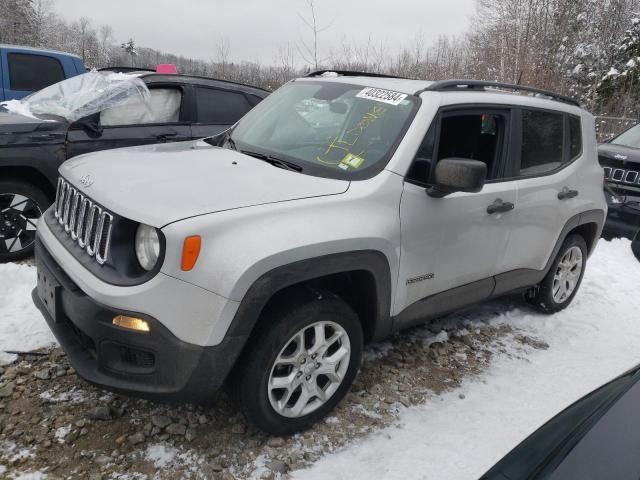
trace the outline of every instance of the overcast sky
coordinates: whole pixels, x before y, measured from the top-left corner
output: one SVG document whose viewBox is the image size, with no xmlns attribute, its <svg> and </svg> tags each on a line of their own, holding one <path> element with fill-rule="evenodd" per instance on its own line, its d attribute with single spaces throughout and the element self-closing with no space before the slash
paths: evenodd
<svg viewBox="0 0 640 480">
<path fill-rule="evenodd" d="M 91 18 L 94 25 L 109 24 L 114 28 L 115 41 L 122 42 L 132 37 L 139 46 L 156 48 L 166 52 L 208 60 L 216 58 L 215 44 L 222 36 L 228 39 L 231 58 L 271 63 L 277 59 L 279 47 L 289 43 L 295 46 L 303 38 L 308 40 L 309 34 L 298 14 L 309 18 L 309 11 L 305 0 L 53 0 L 53 6 L 64 18 L 75 19 L 84 16 Z M 321 26 L 331 23 L 330 27 L 320 34 L 319 42 L 325 53 L 330 45 L 338 48 L 344 38 L 365 42 L 369 36 L 377 43 L 384 42 L 392 52 L 402 43 L 410 43 L 420 31 L 428 43 L 442 34 L 452 35 L 466 30 L 474 10 L 474 0 L 316 0 L 316 13 Z"/>
</svg>

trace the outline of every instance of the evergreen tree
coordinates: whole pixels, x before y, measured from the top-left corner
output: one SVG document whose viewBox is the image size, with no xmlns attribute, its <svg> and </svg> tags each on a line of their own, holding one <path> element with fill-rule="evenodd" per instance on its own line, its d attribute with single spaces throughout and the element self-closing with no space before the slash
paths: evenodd
<svg viewBox="0 0 640 480">
<path fill-rule="evenodd" d="M 639 83 L 640 77 L 640 19 L 634 18 L 631 22 L 631 28 L 625 32 L 621 42 L 617 47 L 613 63 L 603 77 L 597 89 L 597 101 L 600 108 L 607 111 L 612 111 L 622 115 L 637 115 L 640 111 L 640 87 Z"/>
</svg>

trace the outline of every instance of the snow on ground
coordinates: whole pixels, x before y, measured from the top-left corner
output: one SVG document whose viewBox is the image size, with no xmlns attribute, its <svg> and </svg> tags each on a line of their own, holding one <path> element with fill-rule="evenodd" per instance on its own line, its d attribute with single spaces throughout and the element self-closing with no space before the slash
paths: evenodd
<svg viewBox="0 0 640 480">
<path fill-rule="evenodd" d="M 44 319 L 33 303 L 31 297 L 31 291 L 36 285 L 36 268 L 28 265 L 9 263 L 0 265 L 0 365 L 15 360 L 15 355 L 6 354 L 5 351 L 27 351 L 55 344 L 55 339 Z"/>
<path fill-rule="evenodd" d="M 355 480 L 372 478 L 441 480 L 472 479 L 480 476 L 534 430 L 575 400 L 640 362 L 640 297 L 637 290 L 640 285 L 640 263 L 633 257 L 628 240 L 615 240 L 611 242 L 601 241 L 589 262 L 581 290 L 568 310 L 547 317 L 522 307 L 496 314 L 489 323 L 511 325 L 520 333 L 538 338 L 549 344 L 549 350 L 533 350 L 524 359 L 497 353 L 489 368 L 477 378 L 465 381 L 460 388 L 427 401 L 424 405 L 403 410 L 395 427 L 380 431 L 340 452 L 325 457 L 306 470 L 296 472 L 293 478 L 309 480 L 330 478 Z M 476 308 L 486 310 L 491 304 Z"/>
</svg>

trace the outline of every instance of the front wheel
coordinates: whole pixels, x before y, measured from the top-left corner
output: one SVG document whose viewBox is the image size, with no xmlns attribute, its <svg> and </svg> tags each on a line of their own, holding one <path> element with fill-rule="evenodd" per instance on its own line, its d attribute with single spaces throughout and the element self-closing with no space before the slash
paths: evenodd
<svg viewBox="0 0 640 480">
<path fill-rule="evenodd" d="M 587 257 L 587 244 L 581 235 L 569 235 L 562 245 L 549 271 L 539 286 L 527 292 L 527 300 L 540 311 L 547 313 L 552 313 L 562 310 L 570 304 L 579 289 L 585 270 Z"/>
<path fill-rule="evenodd" d="M 36 187 L 28 183 L 17 180 L 0 181 L 0 263 L 22 259 L 29 256 L 33 253 L 37 223 L 43 212 L 51 203 L 43 192 Z"/>
<path fill-rule="evenodd" d="M 259 331 L 254 334 L 231 380 L 232 393 L 240 408 L 249 420 L 265 432 L 275 435 L 291 434 L 306 428 L 329 413 L 347 392 L 359 368 L 361 359 L 363 339 L 361 326 L 357 316 L 349 306 L 331 293 L 313 294 L 301 292 L 302 299 L 270 309 L 260 321 Z"/>
</svg>

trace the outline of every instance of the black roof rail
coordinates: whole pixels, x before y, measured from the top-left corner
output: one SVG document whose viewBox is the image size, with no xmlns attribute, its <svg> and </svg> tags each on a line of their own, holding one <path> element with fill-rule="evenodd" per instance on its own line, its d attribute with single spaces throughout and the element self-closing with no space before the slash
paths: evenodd
<svg viewBox="0 0 640 480">
<path fill-rule="evenodd" d="M 316 77 L 321 76 L 326 73 L 335 73 L 341 76 L 345 76 L 349 77 L 354 76 L 360 76 L 380 78 L 386 78 L 407 79 L 407 77 L 402 77 L 385 74 L 368 72 L 364 72 L 344 70 L 336 70 L 328 69 L 326 70 L 320 70 L 309 73 L 304 77 Z"/>
<path fill-rule="evenodd" d="M 435 82 L 429 86 L 415 93 L 417 95 L 424 91 L 452 91 L 470 89 L 479 89 L 492 88 L 535 93 L 544 96 L 548 97 L 554 100 L 580 107 L 580 103 L 574 98 L 538 88 L 514 84 L 479 80 L 443 80 Z"/>
</svg>

